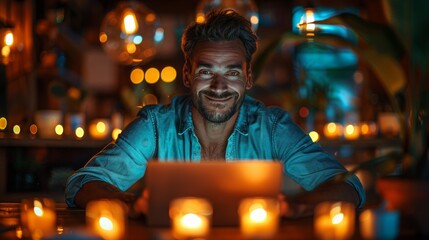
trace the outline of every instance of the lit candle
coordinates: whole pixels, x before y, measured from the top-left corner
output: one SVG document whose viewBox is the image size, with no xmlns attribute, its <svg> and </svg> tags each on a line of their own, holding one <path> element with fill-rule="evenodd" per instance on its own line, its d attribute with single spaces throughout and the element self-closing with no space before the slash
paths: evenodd
<svg viewBox="0 0 429 240">
<path fill-rule="evenodd" d="M 329 139 L 335 139 L 340 137 L 342 133 L 342 125 L 337 123 L 332 122 L 325 124 L 325 125 L 323 129 L 324 136 Z"/>
<path fill-rule="evenodd" d="M 206 237 L 209 233 L 210 229 L 212 212 L 212 207 L 210 203 L 206 200 L 201 198 L 185 197 L 186 198 L 179 198 L 172 201 L 170 205 L 169 213 L 172 225 L 173 232 L 173 236 L 178 239 L 189 238 L 202 238 Z"/>
<path fill-rule="evenodd" d="M 400 215 L 398 211 L 389 211 L 382 209 L 367 209 L 361 213 L 359 218 L 360 222 L 360 228 L 361 234 L 364 239 L 396 239 L 399 233 L 399 227 Z"/>
<path fill-rule="evenodd" d="M 316 238 L 323 239 L 346 239 L 351 238 L 354 233 L 355 215 L 355 207 L 352 203 L 338 202 L 324 202 L 317 205 L 315 209 L 314 223 L 315 233 Z"/>
<path fill-rule="evenodd" d="M 363 137 L 367 138 L 374 137 L 377 135 L 377 130 L 378 132 L 377 125 L 376 126 L 375 122 L 362 122 L 360 125 L 360 135 Z"/>
<path fill-rule="evenodd" d="M 354 140 L 359 138 L 360 134 L 359 127 L 357 125 L 353 124 L 348 124 L 344 129 L 344 138 L 350 140 Z"/>
<path fill-rule="evenodd" d="M 34 199 L 26 199 L 22 201 L 21 208 L 21 223 L 23 227 L 23 235 L 26 237 L 30 237 L 33 239 L 41 239 L 45 237 L 55 233 L 56 227 L 56 222 L 55 203 L 52 199 L 44 198 L 40 199 L 36 198 Z"/>
<path fill-rule="evenodd" d="M 93 201 L 89 202 L 86 209 L 86 214 L 87 224 L 90 229 L 96 234 L 100 236 L 104 239 L 120 239 L 125 238 L 125 229 L 127 217 L 126 216 L 126 208 L 124 203 L 118 200 L 109 200 L 106 199 L 102 200 Z"/>
<path fill-rule="evenodd" d="M 96 119 L 92 121 L 89 127 L 89 132 L 91 137 L 95 139 L 104 139 L 108 136 L 110 135 L 110 121 L 107 119 Z"/>
<path fill-rule="evenodd" d="M 278 227 L 279 215 L 279 205 L 277 199 L 259 198 L 248 198 L 242 200 L 239 207 L 240 223 L 240 228 L 243 235 L 247 238 L 260 238 L 264 239 L 273 237 L 277 231 Z"/>
</svg>

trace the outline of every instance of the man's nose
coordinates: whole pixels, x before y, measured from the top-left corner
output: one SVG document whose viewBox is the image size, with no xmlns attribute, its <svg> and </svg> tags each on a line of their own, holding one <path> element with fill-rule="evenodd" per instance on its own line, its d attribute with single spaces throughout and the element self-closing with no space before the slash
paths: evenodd
<svg viewBox="0 0 429 240">
<path fill-rule="evenodd" d="M 211 83 L 211 88 L 219 91 L 226 90 L 227 90 L 227 81 L 224 77 L 224 76 L 220 74 L 216 74 L 213 79 Z"/>
</svg>

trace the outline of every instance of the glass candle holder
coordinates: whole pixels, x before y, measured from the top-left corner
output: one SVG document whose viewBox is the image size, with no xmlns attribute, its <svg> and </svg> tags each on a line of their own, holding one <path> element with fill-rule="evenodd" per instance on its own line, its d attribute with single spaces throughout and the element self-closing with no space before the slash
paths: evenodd
<svg viewBox="0 0 429 240">
<path fill-rule="evenodd" d="M 241 201 L 239 207 L 240 229 L 244 237 L 254 239 L 263 239 L 272 238 L 276 233 L 278 228 L 279 216 L 279 204 L 277 199 L 265 198 L 246 198 Z"/>
<path fill-rule="evenodd" d="M 316 238 L 321 239 L 348 239 L 352 237 L 354 233 L 355 219 L 355 205 L 351 203 L 343 202 L 322 202 L 316 206 L 315 210 L 314 221 L 314 226 L 315 234 Z"/>
<path fill-rule="evenodd" d="M 400 215 L 399 211 L 389 211 L 382 209 L 367 209 L 361 213 L 359 218 L 360 222 L 360 228 L 361 236 L 365 239 L 396 239 L 399 233 Z"/>
<path fill-rule="evenodd" d="M 350 140 L 355 140 L 359 138 L 360 134 L 360 129 L 358 125 L 356 124 L 347 124 L 344 128 L 344 132 L 343 134 L 345 139 Z"/>
<path fill-rule="evenodd" d="M 21 203 L 21 219 L 22 233 L 24 237 L 29 237 L 32 239 L 41 239 L 56 233 L 56 219 L 55 204 L 54 200 L 47 198 L 32 198 L 30 199 L 24 199 Z"/>
<path fill-rule="evenodd" d="M 324 136 L 329 139 L 335 139 L 339 138 L 342 134 L 342 125 L 338 123 L 330 122 L 326 124 L 325 123 L 323 130 Z"/>
<path fill-rule="evenodd" d="M 170 203 L 169 215 L 171 220 L 173 236 L 177 239 L 196 238 L 202 238 L 207 237 L 210 231 L 212 212 L 212 207 L 209 201 L 205 199 L 201 198 L 187 197 L 175 199 Z"/>
<path fill-rule="evenodd" d="M 108 199 L 98 200 L 89 202 L 86 208 L 86 215 L 87 225 L 90 230 L 104 239 L 121 239 L 125 238 L 125 229 L 127 218 L 126 211 L 126 207 L 124 203 L 118 200 Z"/>
</svg>

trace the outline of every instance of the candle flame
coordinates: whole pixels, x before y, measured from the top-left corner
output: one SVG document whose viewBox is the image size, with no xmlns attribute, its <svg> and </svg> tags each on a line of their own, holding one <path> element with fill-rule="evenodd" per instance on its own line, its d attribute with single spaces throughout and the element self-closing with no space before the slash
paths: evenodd
<svg viewBox="0 0 429 240">
<path fill-rule="evenodd" d="M 33 202 L 34 206 L 33 210 L 35 214 L 35 215 L 40 217 L 43 216 L 44 212 L 43 210 L 43 206 L 42 203 L 38 200 L 34 200 L 34 204 Z"/>
<path fill-rule="evenodd" d="M 100 217 L 99 222 L 99 226 L 104 230 L 110 231 L 113 230 L 113 223 L 109 218 L 105 217 Z"/>
<path fill-rule="evenodd" d="M 200 217 L 197 215 L 193 213 L 187 213 L 189 214 L 185 214 L 182 218 L 181 221 L 183 225 L 184 226 L 188 228 L 194 228 L 192 229 L 198 228 L 202 225 L 202 221 Z"/>
<path fill-rule="evenodd" d="M 340 223 L 342 222 L 344 218 L 344 214 L 343 213 L 339 213 L 335 215 L 332 217 L 332 224 L 336 224 L 335 225 Z"/>
<path fill-rule="evenodd" d="M 254 222 L 263 222 L 267 217 L 267 211 L 259 204 L 254 204 L 250 209 L 250 219 Z"/>
</svg>

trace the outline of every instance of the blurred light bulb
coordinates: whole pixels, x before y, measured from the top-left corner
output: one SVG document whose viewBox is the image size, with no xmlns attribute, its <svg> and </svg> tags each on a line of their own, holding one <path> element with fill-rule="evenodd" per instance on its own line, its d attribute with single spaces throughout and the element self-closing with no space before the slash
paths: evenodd
<svg viewBox="0 0 429 240">
<path fill-rule="evenodd" d="M 152 59 L 155 55 L 157 51 L 156 47 L 162 43 L 162 38 L 159 37 L 159 28 L 160 30 L 159 23 L 157 16 L 150 10 L 141 3 L 134 1 L 129 1 L 125 2 L 120 2 L 115 9 L 106 14 L 102 22 L 99 36 L 99 40 L 107 54 L 121 64 L 129 65 L 135 63 L 143 63 Z"/>
<path fill-rule="evenodd" d="M 201 0 L 197 7 L 197 11 L 195 21 L 198 23 L 203 23 L 205 20 L 205 16 L 210 10 L 215 9 L 233 9 L 241 15 L 245 17 L 251 22 L 252 28 L 255 32 L 257 30 L 259 22 L 259 16 L 258 9 L 254 0 Z"/>
</svg>

